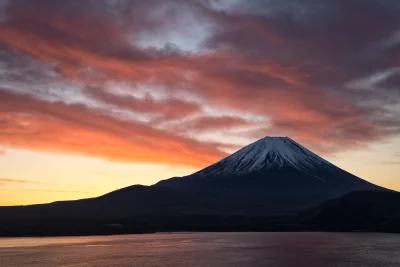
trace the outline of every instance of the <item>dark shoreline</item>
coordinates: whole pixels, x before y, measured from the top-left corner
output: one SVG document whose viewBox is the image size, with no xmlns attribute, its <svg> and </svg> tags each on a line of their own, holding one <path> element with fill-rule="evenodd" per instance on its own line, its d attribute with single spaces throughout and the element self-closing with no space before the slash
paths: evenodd
<svg viewBox="0 0 400 267">
<path fill-rule="evenodd" d="M 234 210 L 216 206 L 212 209 L 194 205 L 163 208 L 159 206 L 152 209 L 133 210 L 122 205 L 118 202 L 114 203 L 104 202 L 99 203 L 95 200 L 89 200 L 89 206 L 80 206 L 80 202 L 55 203 L 51 204 L 21 207 L 0 207 L 0 237 L 57 236 L 84 236 L 99 235 L 140 234 L 160 232 L 361 232 L 371 232 L 400 233 L 400 194 L 396 192 L 364 192 L 360 191 L 347 194 L 339 198 L 330 200 L 318 206 L 304 210 L 296 214 L 286 215 L 273 215 L 260 212 L 255 212 L 248 207 L 241 207 Z"/>
<path fill-rule="evenodd" d="M 256 217 L 242 216 L 177 216 L 175 221 L 167 218 L 148 218 L 117 220 L 56 220 L 14 221 L 0 221 L 0 237 L 38 237 L 99 236 L 122 235 L 141 234 L 164 233 L 195 232 L 199 233 L 206 232 L 338 232 L 359 233 L 363 232 L 374 233 L 400 233 L 399 229 L 373 227 L 369 228 L 351 227 L 347 227 L 338 225 L 329 227 L 323 227 L 323 225 L 317 225 L 299 221 L 298 217 L 282 218 Z"/>
<path fill-rule="evenodd" d="M 128 235 L 126 236 L 137 235 L 163 234 L 175 234 L 192 233 L 196 234 L 201 233 L 361 233 L 359 234 L 365 233 L 388 234 L 393 234 L 397 235 L 400 234 L 399 232 L 370 231 L 362 231 L 358 230 L 350 231 L 335 231 L 313 230 L 306 230 L 302 231 L 164 231 L 166 232 L 158 231 L 153 232 L 133 233 L 126 233 L 104 234 L 98 234 L 76 235 L 40 235 L 18 236 L 0 236 L 0 239 L 5 238 L 41 238 L 74 237 L 94 237 L 99 236 L 97 237 L 112 236 L 121 236 Z"/>
</svg>

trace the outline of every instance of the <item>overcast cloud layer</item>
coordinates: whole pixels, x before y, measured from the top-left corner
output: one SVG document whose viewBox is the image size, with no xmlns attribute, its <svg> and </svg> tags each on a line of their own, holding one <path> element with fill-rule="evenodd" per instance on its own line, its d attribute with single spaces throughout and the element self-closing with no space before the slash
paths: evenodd
<svg viewBox="0 0 400 267">
<path fill-rule="evenodd" d="M 388 0 L 294 0 L 290 1 L 274 0 L 255 1 L 235 0 L 152 0 L 148 1 L 108 0 L 0 0 L 0 144 L 16 148 L 65 153 L 78 153 L 117 161 L 179 164 L 199 167 L 212 163 L 239 147 L 266 135 L 281 135 L 288 136 L 320 153 L 333 153 L 365 146 L 400 134 L 400 2 Z"/>
</svg>

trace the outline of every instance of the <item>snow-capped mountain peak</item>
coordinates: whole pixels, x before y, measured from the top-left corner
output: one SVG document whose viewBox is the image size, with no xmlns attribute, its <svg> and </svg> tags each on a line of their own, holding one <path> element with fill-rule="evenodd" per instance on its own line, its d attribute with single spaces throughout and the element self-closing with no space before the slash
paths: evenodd
<svg viewBox="0 0 400 267">
<path fill-rule="evenodd" d="M 270 211 L 276 213 L 294 212 L 349 192 L 359 190 L 382 190 L 382 188 L 365 181 L 337 167 L 305 148 L 288 137 L 265 137 L 243 148 L 231 155 L 206 168 L 188 176 L 172 178 L 158 182 L 157 186 L 172 188 L 188 195 L 208 200 L 214 203 L 220 201 L 230 207 L 243 206 L 249 203 L 258 207 L 262 206 L 262 212 Z"/>
<path fill-rule="evenodd" d="M 258 207 L 262 206 L 262 212 L 268 211 L 279 213 L 292 212 L 325 201 L 330 198 L 339 196 L 351 191 L 362 190 L 382 190 L 382 188 L 367 182 L 335 166 L 287 137 L 265 137 L 243 148 L 231 155 L 206 168 L 188 176 L 172 178 L 158 182 L 156 186 L 167 187 L 201 199 L 205 198 L 213 203 L 220 201 L 231 207 L 246 205 L 250 203 Z"/>
<path fill-rule="evenodd" d="M 267 136 L 241 149 L 233 154 L 210 166 L 198 172 L 197 174 L 202 175 L 222 176 L 231 175 L 243 175 L 251 172 L 274 168 L 281 168 L 284 166 L 289 166 L 312 175 L 317 168 L 331 169 L 335 165 L 333 165 L 297 143 L 288 137 L 273 137 Z"/>
</svg>

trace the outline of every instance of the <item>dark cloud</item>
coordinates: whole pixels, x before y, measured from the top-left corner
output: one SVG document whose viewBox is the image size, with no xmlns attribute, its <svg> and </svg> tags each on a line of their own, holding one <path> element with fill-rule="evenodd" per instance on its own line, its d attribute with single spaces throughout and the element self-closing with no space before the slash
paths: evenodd
<svg viewBox="0 0 400 267">
<path fill-rule="evenodd" d="M 378 84 L 379 87 L 387 90 L 386 92 L 389 94 L 393 94 L 393 96 L 395 96 L 400 97 L 400 68 L 399 71 L 396 73 L 395 73 L 386 79 L 382 81 Z"/>
<path fill-rule="evenodd" d="M 319 107 L 316 96 L 322 94 L 314 92 L 309 96 L 307 107 L 317 110 L 326 115 L 327 121 L 334 121 L 340 117 L 349 117 L 349 123 L 340 124 L 342 132 L 339 136 L 332 131 L 329 135 L 346 137 L 358 142 L 362 138 L 369 139 L 380 138 L 394 133 L 393 129 L 385 126 L 389 124 L 396 125 L 399 111 L 391 108 L 381 108 L 390 105 L 399 105 L 400 101 L 396 94 L 397 89 L 400 85 L 394 76 L 389 77 L 381 86 L 367 90 L 361 90 L 343 93 L 344 84 L 355 79 L 367 77 L 377 71 L 384 71 L 398 65 L 399 61 L 399 50 L 395 48 L 394 43 L 400 44 L 400 38 L 393 38 L 398 31 L 400 24 L 399 10 L 381 1 L 311 1 L 251 1 L 238 1 L 238 4 L 229 9 L 210 12 L 222 25 L 219 30 L 208 42 L 210 48 L 232 50 L 236 53 L 252 57 L 263 58 L 297 67 L 298 71 L 307 74 L 306 85 L 328 96 L 337 96 L 352 107 L 353 111 L 343 109 L 334 104 L 329 108 L 329 101 L 323 101 L 323 106 Z M 290 129 L 298 127 L 305 129 L 313 128 L 309 122 L 283 120 L 276 120 L 275 125 Z M 391 48 L 379 45 L 391 38 Z M 359 114 L 352 118 L 354 111 Z M 383 84 L 392 83 L 389 87 Z M 364 128 L 368 124 L 369 129 Z"/>
</svg>

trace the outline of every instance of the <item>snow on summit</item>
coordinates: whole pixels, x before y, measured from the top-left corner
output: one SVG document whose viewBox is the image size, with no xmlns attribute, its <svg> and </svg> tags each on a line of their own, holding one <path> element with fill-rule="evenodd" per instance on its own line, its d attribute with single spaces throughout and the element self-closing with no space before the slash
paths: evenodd
<svg viewBox="0 0 400 267">
<path fill-rule="evenodd" d="M 297 143 L 288 137 L 271 137 L 267 136 L 241 149 L 233 154 L 210 166 L 198 172 L 197 174 L 204 175 L 220 176 L 233 175 L 241 175 L 256 171 L 273 168 L 291 167 L 307 173 L 311 175 L 318 168 L 330 169 L 335 166 L 333 165 Z"/>
<path fill-rule="evenodd" d="M 265 209 L 275 212 L 291 212 L 340 195 L 357 190 L 382 190 L 382 188 L 367 182 L 335 166 L 302 146 L 288 137 L 264 137 L 214 164 L 188 176 L 176 177 L 161 181 L 155 185 L 170 188 L 195 197 L 212 201 L 221 201 L 228 204 L 239 205 L 246 203 L 252 203 L 256 205 L 265 204 Z"/>
</svg>

